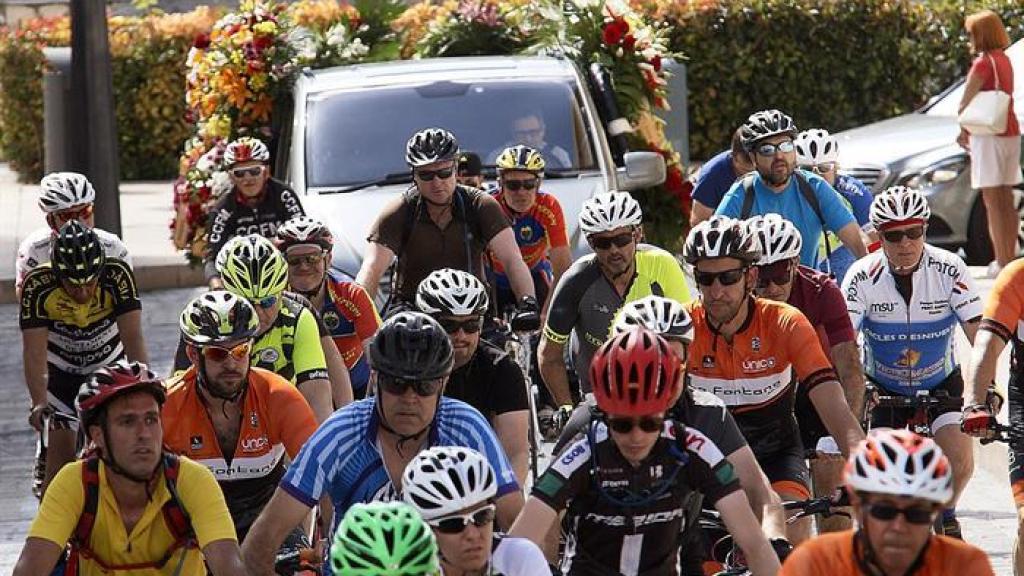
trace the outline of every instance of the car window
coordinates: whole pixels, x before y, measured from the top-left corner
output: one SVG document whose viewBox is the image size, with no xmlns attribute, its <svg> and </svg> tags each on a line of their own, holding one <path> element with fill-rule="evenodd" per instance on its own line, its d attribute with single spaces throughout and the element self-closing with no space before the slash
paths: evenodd
<svg viewBox="0 0 1024 576">
<path fill-rule="evenodd" d="M 955 88 L 949 89 L 947 93 L 929 107 L 924 113 L 934 116 L 958 116 L 958 110 L 965 86 L 963 79 L 959 79 Z M 1014 70 L 1014 102 L 1024 101 L 1024 39 L 1015 43 L 1006 51 Z M 1023 118 L 1024 106 L 1015 104 L 1014 109 L 1019 118 Z"/>
<path fill-rule="evenodd" d="M 585 116 L 580 109 L 580 98 L 571 79 L 543 79 L 539 80 L 501 80 L 470 82 L 444 81 L 314 94 L 307 101 L 306 161 L 307 183 L 310 188 L 348 186 L 407 171 L 404 156 L 407 139 L 418 130 L 434 126 L 447 128 L 455 134 L 462 150 L 477 152 L 486 164 L 492 164 L 503 148 L 517 143 L 544 144 L 543 153 L 551 170 L 581 170 L 594 168 L 594 150 L 589 138 L 590 131 L 581 125 Z"/>
</svg>

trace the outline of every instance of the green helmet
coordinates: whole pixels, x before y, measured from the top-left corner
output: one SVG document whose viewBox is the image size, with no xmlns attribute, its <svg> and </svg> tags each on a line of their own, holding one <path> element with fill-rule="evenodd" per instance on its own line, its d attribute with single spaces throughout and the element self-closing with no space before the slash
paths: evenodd
<svg viewBox="0 0 1024 576">
<path fill-rule="evenodd" d="M 227 241 L 218 253 L 215 262 L 216 268 L 224 283 L 225 288 L 234 293 L 250 300 L 255 300 L 278 295 L 286 289 L 288 276 L 288 266 L 283 256 L 270 240 L 256 234 L 252 234 L 245 236 L 236 236 Z"/>
<path fill-rule="evenodd" d="M 230 342 L 237 342 L 253 338 L 259 330 L 259 321 L 255 309 L 246 299 L 225 290 L 217 290 L 201 294 L 188 303 L 180 316 L 179 325 L 186 342 L 200 346 Z"/>
<path fill-rule="evenodd" d="M 348 576 L 433 576 L 439 572 L 438 549 L 433 532 L 413 508 L 401 502 L 373 502 L 365 504 L 355 504 L 348 510 L 337 529 L 330 550 L 330 560 L 333 573 Z"/>
</svg>

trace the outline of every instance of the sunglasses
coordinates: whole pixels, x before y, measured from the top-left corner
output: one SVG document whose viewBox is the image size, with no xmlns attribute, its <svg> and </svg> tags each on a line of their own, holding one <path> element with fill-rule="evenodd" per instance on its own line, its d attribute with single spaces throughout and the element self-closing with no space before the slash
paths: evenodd
<svg viewBox="0 0 1024 576">
<path fill-rule="evenodd" d="M 248 177 L 255 177 L 261 175 L 264 169 L 264 166 L 251 166 L 253 167 L 235 168 L 231 170 L 231 174 L 237 178 Z"/>
<path fill-rule="evenodd" d="M 637 418 L 607 418 L 606 422 L 609 428 L 613 431 L 620 434 L 628 434 L 632 432 L 634 428 L 639 427 L 642 432 L 649 433 L 653 433 L 662 430 L 664 423 L 664 418 L 648 416 Z"/>
<path fill-rule="evenodd" d="M 598 237 L 594 236 L 588 237 L 588 241 L 595 250 L 607 250 L 613 245 L 619 248 L 625 247 L 634 241 L 634 236 L 633 232 L 627 232 L 611 237 Z"/>
<path fill-rule="evenodd" d="M 270 295 L 259 299 L 254 300 L 250 299 L 250 302 L 256 307 L 266 310 L 272 308 L 276 304 L 278 300 L 278 296 L 274 295 Z"/>
<path fill-rule="evenodd" d="M 865 506 L 870 515 L 877 520 L 888 521 L 894 520 L 898 515 L 902 514 L 908 523 L 919 525 L 931 524 L 934 514 L 933 508 L 927 507 L 913 507 L 902 509 L 891 505 L 875 504 Z"/>
<path fill-rule="evenodd" d="M 425 182 L 434 180 L 435 177 L 442 179 L 449 179 L 455 172 L 455 167 L 449 167 L 449 168 L 437 170 L 419 170 L 415 173 L 417 178 Z"/>
<path fill-rule="evenodd" d="M 735 284 L 743 278 L 747 269 L 743 267 L 741 268 L 733 269 L 720 272 L 708 272 L 694 271 L 694 276 L 697 283 L 701 286 L 710 287 L 717 279 L 722 286 L 730 286 Z"/>
<path fill-rule="evenodd" d="M 467 334 L 473 334 L 478 332 L 482 329 L 483 321 L 483 317 L 477 317 L 473 319 L 462 321 L 446 318 L 439 318 L 438 321 L 447 334 L 454 334 L 461 329 Z"/>
<path fill-rule="evenodd" d="M 65 223 L 74 220 L 78 220 L 83 221 L 92 216 L 94 208 L 92 204 L 75 209 L 71 209 L 60 211 L 53 213 L 54 218 L 59 221 Z"/>
<path fill-rule="evenodd" d="M 758 288 L 766 288 L 771 284 L 778 286 L 783 286 L 792 281 L 793 262 L 788 260 L 776 262 L 770 264 L 757 267 L 759 272 L 758 283 Z"/>
<path fill-rule="evenodd" d="M 388 376 L 383 374 L 378 374 L 377 382 L 384 391 L 392 395 L 399 396 L 403 395 L 407 389 L 412 388 L 417 395 L 423 397 L 435 396 L 441 388 L 443 383 L 443 378 L 432 379 L 428 380 L 410 380 Z"/>
<path fill-rule="evenodd" d="M 440 532 L 446 534 L 457 534 L 463 532 L 471 523 L 478 528 L 483 527 L 494 522 L 496 515 L 496 507 L 493 503 L 470 514 L 451 516 L 429 522 L 429 524 Z"/>
<path fill-rule="evenodd" d="M 535 178 L 527 180 L 506 180 L 502 182 L 503 187 L 511 191 L 528 190 L 532 190 L 536 188 L 538 184 L 538 179 Z"/>
<path fill-rule="evenodd" d="M 205 359 L 216 362 L 222 362 L 230 356 L 236 361 L 242 361 L 249 358 L 252 346 L 252 341 L 247 341 L 230 348 L 210 345 L 201 347 L 200 350 Z"/>
<path fill-rule="evenodd" d="M 836 167 L 836 162 L 826 162 L 806 167 L 804 168 L 820 175 L 833 172 Z"/>
<path fill-rule="evenodd" d="M 765 143 L 757 145 L 755 149 L 756 154 L 763 156 L 774 156 L 777 152 L 788 153 L 795 151 L 795 144 L 791 141 L 785 141 L 777 144 Z"/>
<path fill-rule="evenodd" d="M 923 226 L 903 230 L 893 230 L 881 232 L 885 241 L 892 243 L 900 243 L 905 237 L 914 240 L 920 239 L 924 235 L 925 231 Z"/>
<path fill-rule="evenodd" d="M 287 264 L 292 267 L 298 267 L 302 265 L 314 266 L 320 263 L 324 257 L 324 252 L 314 253 L 295 256 L 286 257 Z"/>
</svg>

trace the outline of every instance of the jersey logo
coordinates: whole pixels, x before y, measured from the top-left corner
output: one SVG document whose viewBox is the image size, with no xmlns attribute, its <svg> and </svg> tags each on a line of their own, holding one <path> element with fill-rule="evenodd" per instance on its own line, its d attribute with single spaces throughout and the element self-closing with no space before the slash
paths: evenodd
<svg viewBox="0 0 1024 576">
<path fill-rule="evenodd" d="M 760 337 L 756 336 L 751 339 L 751 347 L 754 352 L 759 352 L 761 349 L 761 341 Z"/>
<path fill-rule="evenodd" d="M 528 225 L 522 225 L 519 230 L 519 238 L 525 242 L 528 242 L 532 239 L 533 233 L 532 227 Z"/>
<path fill-rule="evenodd" d="M 777 362 L 773 356 L 768 358 L 760 359 L 748 359 L 743 361 L 742 365 L 744 372 L 751 373 L 760 372 L 769 369 L 774 368 Z"/>
<path fill-rule="evenodd" d="M 258 438 L 247 438 L 242 441 L 242 452 L 258 452 L 266 447 L 269 443 L 269 440 L 265 435 Z"/>
<path fill-rule="evenodd" d="M 190 447 L 192 451 L 196 451 L 202 449 L 204 445 L 203 441 L 203 437 L 200 435 L 195 435 L 190 437 Z"/>
<path fill-rule="evenodd" d="M 891 313 L 895 312 L 896 308 L 896 304 L 891 302 L 883 302 L 879 303 L 872 303 L 870 307 L 870 311 L 874 313 Z"/>
<path fill-rule="evenodd" d="M 260 362 L 266 364 L 274 364 L 279 358 L 279 354 L 277 350 L 273 348 L 267 348 L 260 351 L 259 354 Z"/>
<path fill-rule="evenodd" d="M 250 423 L 253 428 L 258 428 L 259 426 L 259 421 L 257 413 L 254 411 L 250 413 Z"/>
<path fill-rule="evenodd" d="M 328 329 L 332 331 L 338 328 L 340 324 L 340 319 L 336 311 L 331 310 L 324 313 L 322 318 L 325 325 Z"/>
<path fill-rule="evenodd" d="M 900 356 L 896 362 L 896 366 L 903 368 L 911 368 L 917 365 L 921 358 L 921 353 L 911 348 L 906 348 L 901 351 Z"/>
<path fill-rule="evenodd" d="M 715 365 L 714 357 L 711 355 L 705 355 L 702 359 L 702 368 L 713 368 Z"/>
</svg>

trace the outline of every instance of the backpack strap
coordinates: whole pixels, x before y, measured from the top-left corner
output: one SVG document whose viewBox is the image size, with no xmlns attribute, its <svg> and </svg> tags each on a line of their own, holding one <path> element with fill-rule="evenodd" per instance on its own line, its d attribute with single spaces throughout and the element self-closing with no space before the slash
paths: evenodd
<svg viewBox="0 0 1024 576">
<path fill-rule="evenodd" d="M 82 468 L 82 480 L 84 492 L 84 505 L 75 528 L 69 541 L 66 552 L 66 561 L 64 571 L 65 576 L 76 576 L 79 572 L 79 563 L 82 556 L 88 557 L 92 556 L 89 542 L 95 523 L 98 508 L 99 496 L 99 457 L 95 454 L 84 460 Z"/>
<path fill-rule="evenodd" d="M 820 223 L 823 235 L 827 233 L 826 223 L 821 210 L 817 195 L 807 179 L 801 174 L 799 170 L 795 170 L 793 174 L 797 181 L 799 190 L 807 203 L 811 206 Z M 832 253 L 830 245 L 826 238 L 825 246 L 826 252 L 826 262 L 831 261 Z M 832 278 L 836 278 L 829 267 L 829 274 Z"/>
<path fill-rule="evenodd" d="M 741 210 L 740 219 L 744 220 L 750 217 L 755 197 L 754 180 L 756 172 L 752 172 L 745 175 L 741 180 L 741 185 L 744 191 L 744 199 Z"/>
</svg>

